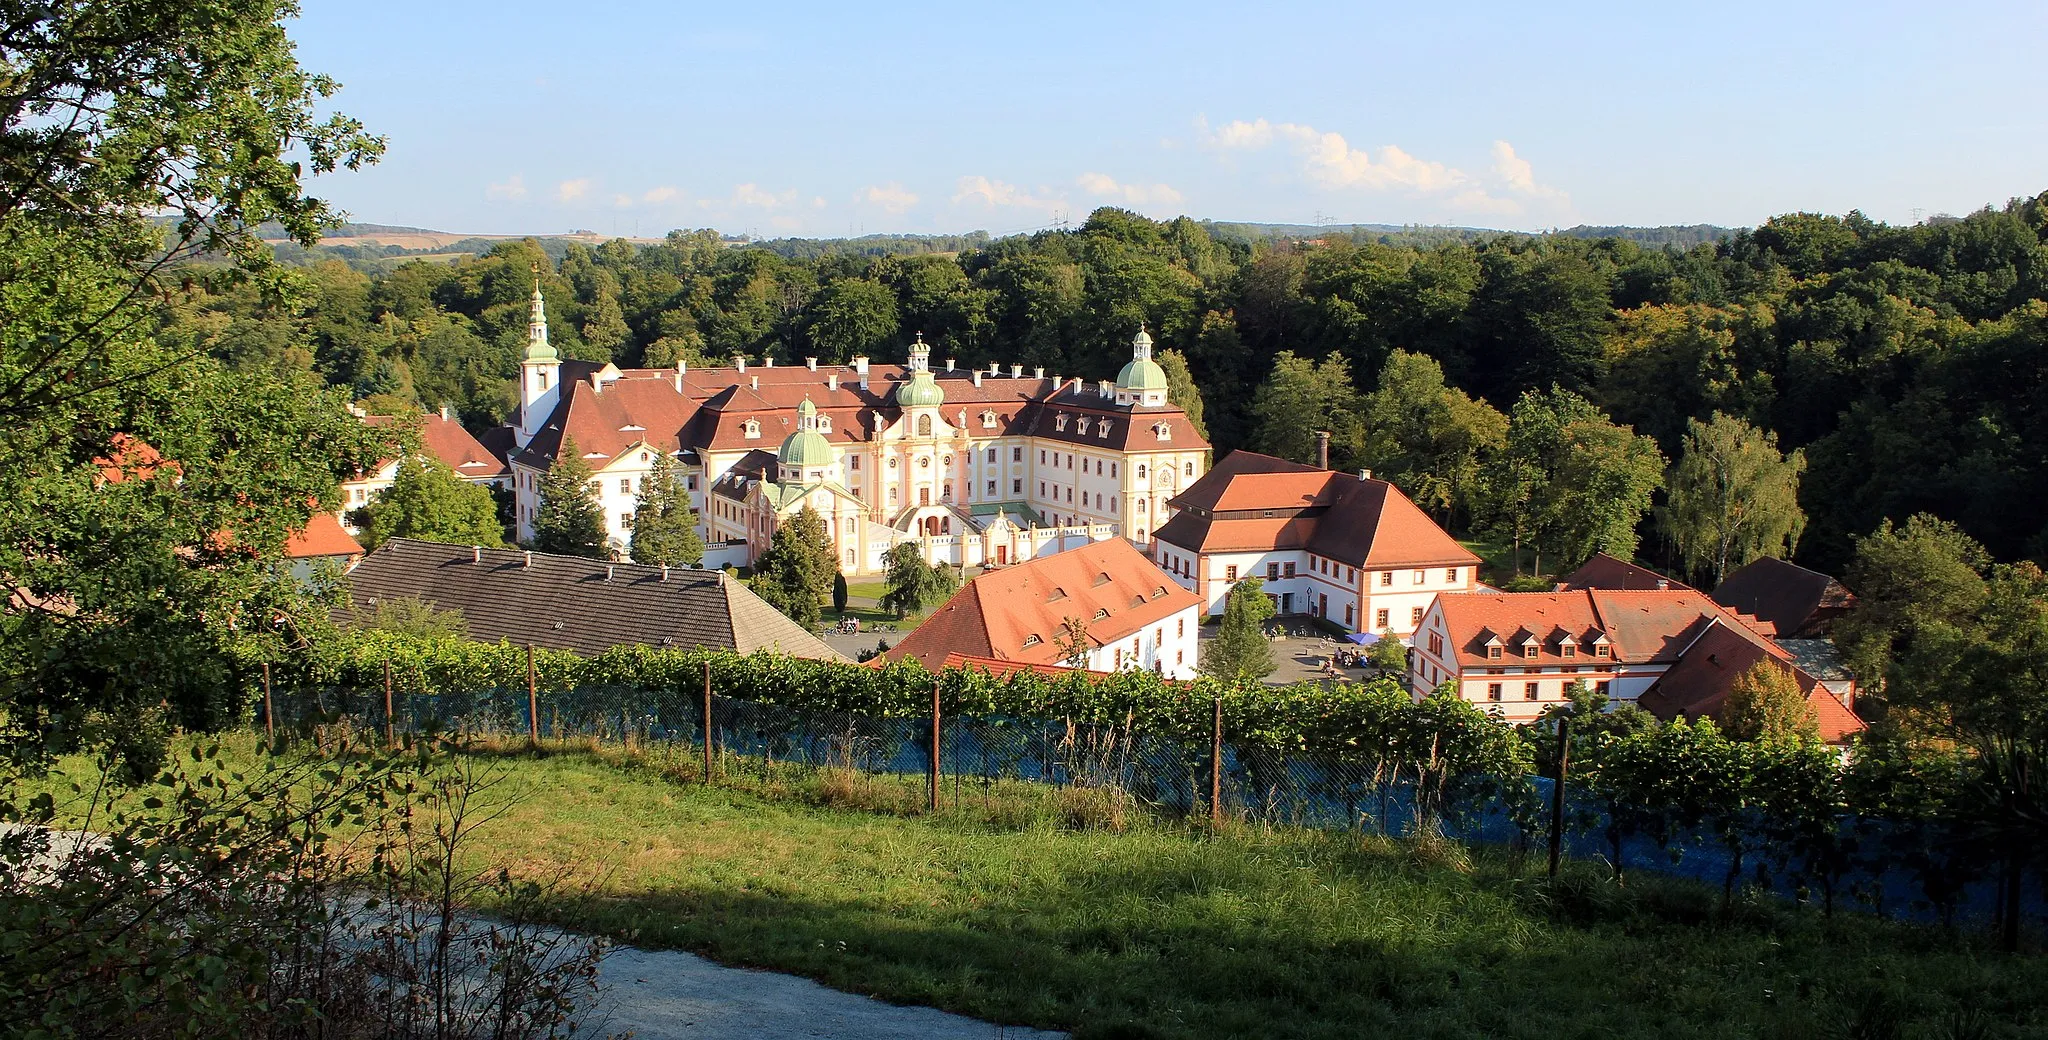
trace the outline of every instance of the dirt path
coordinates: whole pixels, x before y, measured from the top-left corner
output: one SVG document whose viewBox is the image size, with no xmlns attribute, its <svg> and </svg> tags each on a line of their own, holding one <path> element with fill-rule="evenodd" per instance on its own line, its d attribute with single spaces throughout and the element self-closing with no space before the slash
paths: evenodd
<svg viewBox="0 0 2048 1040">
<path fill-rule="evenodd" d="M 621 945 L 608 954 L 600 970 L 607 991 L 600 1007 L 611 1016 L 603 1028 L 614 1034 L 631 1030 L 638 1040 L 907 1040 L 1056 1040 L 1066 1034 L 992 1024 L 923 1007 L 901 1007 L 827 988 L 807 979 L 770 972 L 725 967 L 686 952 L 647 951 Z"/>
</svg>

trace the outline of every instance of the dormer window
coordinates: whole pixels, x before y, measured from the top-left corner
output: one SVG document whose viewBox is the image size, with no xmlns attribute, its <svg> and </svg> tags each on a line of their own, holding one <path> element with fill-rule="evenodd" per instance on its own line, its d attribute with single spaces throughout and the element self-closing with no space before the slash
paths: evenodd
<svg viewBox="0 0 2048 1040">
<path fill-rule="evenodd" d="M 981 424 L 983 429 L 994 429 L 997 425 L 997 414 L 991 410 L 981 413 Z"/>
<path fill-rule="evenodd" d="M 1038 645 L 1042 642 L 1041 637 L 1035 634 L 1027 636 L 1022 645 L 1024 649 L 1028 649 Z"/>
<path fill-rule="evenodd" d="M 1500 645 L 1497 644 L 1487 647 L 1487 657 L 1491 660 L 1499 660 L 1504 658 L 1504 648 Z"/>
<path fill-rule="evenodd" d="M 1154 425 L 1153 429 L 1159 441 L 1169 441 L 1171 438 L 1171 424 L 1163 421 Z"/>
<path fill-rule="evenodd" d="M 1106 439 L 1110 436 L 1112 429 L 1112 424 L 1107 418 L 1100 422 L 1099 433 L 1100 438 Z"/>
<path fill-rule="evenodd" d="M 1083 416 L 1078 419 L 1077 426 L 1077 430 L 1078 434 L 1084 436 L 1088 434 L 1091 424 L 1091 420 L 1088 416 Z"/>
<path fill-rule="evenodd" d="M 824 433 L 830 433 L 832 429 L 832 420 L 827 416 L 819 415 L 815 420 L 817 432 Z"/>
<path fill-rule="evenodd" d="M 1603 642 L 1598 644 L 1594 647 L 1594 654 L 1596 658 L 1607 659 L 1611 657 L 1611 647 L 1607 644 Z"/>
<path fill-rule="evenodd" d="M 1568 638 L 1560 642 L 1559 649 L 1559 657 L 1566 659 L 1574 659 L 1576 655 L 1576 642 Z"/>
<path fill-rule="evenodd" d="M 1540 645 L 1535 639 L 1530 639 L 1522 644 L 1523 657 L 1526 659 L 1534 659 L 1539 656 L 1540 649 Z"/>
<path fill-rule="evenodd" d="M 1065 432 L 1068 426 L 1069 418 L 1066 414 L 1062 413 L 1055 416 L 1055 426 L 1057 432 Z"/>
<path fill-rule="evenodd" d="M 752 439 L 758 439 L 760 436 L 760 424 L 757 420 L 749 419 L 742 423 L 742 431 L 745 438 Z"/>
<path fill-rule="evenodd" d="M 1092 620 L 1097 621 L 1105 619 L 1109 616 L 1109 611 L 1105 608 L 1100 608 L 1094 613 Z"/>
</svg>

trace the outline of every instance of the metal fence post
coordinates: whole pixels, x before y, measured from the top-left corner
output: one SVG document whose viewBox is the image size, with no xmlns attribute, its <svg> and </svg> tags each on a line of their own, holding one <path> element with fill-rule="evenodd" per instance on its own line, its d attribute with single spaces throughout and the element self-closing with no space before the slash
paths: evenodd
<svg viewBox="0 0 2048 1040">
<path fill-rule="evenodd" d="M 930 774 L 929 787 L 929 810 L 935 813 L 939 807 L 940 786 L 941 694 L 941 681 L 935 678 L 932 693 Z"/>
<path fill-rule="evenodd" d="M 1212 824 L 1221 824 L 1222 814 L 1220 801 L 1223 752 L 1223 730 L 1221 697 L 1216 697 L 1213 702 L 1214 712 L 1210 785 L 1210 816 Z"/>
<path fill-rule="evenodd" d="M 269 662 L 262 662 L 262 674 L 264 705 L 264 715 L 266 730 L 266 743 L 274 746 L 275 742 L 274 727 L 274 710 L 272 694 L 271 668 Z"/>
<path fill-rule="evenodd" d="M 711 783 L 713 764 L 712 686 L 711 669 L 711 662 L 707 659 L 703 666 L 703 735 L 704 739 L 703 762 L 703 779 L 706 784 Z"/>
<path fill-rule="evenodd" d="M 396 748 L 395 727 L 393 715 L 393 682 L 390 662 L 388 657 L 383 664 L 384 678 L 384 703 L 386 714 L 386 724 L 387 748 Z"/>
<path fill-rule="evenodd" d="M 538 707 L 537 702 L 537 671 L 534 646 L 530 643 L 527 647 L 527 671 L 529 702 L 529 745 L 538 748 L 539 742 Z"/>
<path fill-rule="evenodd" d="M 1552 796 L 1552 815 L 1549 838 L 1548 876 L 1553 879 L 1557 876 L 1560 866 L 1565 806 L 1565 786 L 1568 769 L 1569 743 L 1569 716 L 1562 711 L 1556 714 L 1558 727 L 1556 752 L 1557 769 Z"/>
</svg>

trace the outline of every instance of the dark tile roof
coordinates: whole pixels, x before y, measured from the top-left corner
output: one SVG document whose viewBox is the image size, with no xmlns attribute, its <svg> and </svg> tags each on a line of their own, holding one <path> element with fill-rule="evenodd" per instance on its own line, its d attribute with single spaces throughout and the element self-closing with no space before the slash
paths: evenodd
<svg viewBox="0 0 2048 1040">
<path fill-rule="evenodd" d="M 1557 591 L 1573 591 L 1591 589 L 1636 591 L 1653 591 L 1663 589 L 1688 589 L 1688 585 L 1649 569 L 1617 558 L 1603 552 L 1597 552 L 1576 570 L 1558 582 Z"/>
<path fill-rule="evenodd" d="M 767 605 L 738 581 L 717 570 L 663 568 L 512 550 L 484 549 L 407 539 L 392 539 L 365 557 L 347 577 L 355 611 L 366 616 L 380 600 L 415 597 L 440 610 L 461 611 L 471 638 L 488 642 L 505 641 L 592 654 L 620 645 L 729 648 L 746 654 L 765 648 L 812 659 L 845 659 L 810 633 Z M 356 619 L 344 609 L 336 619 L 346 625 Z"/>
<path fill-rule="evenodd" d="M 1774 625 L 1779 636 L 1787 638 L 1806 638 L 1825 634 L 1833 619 L 1848 611 L 1855 604 L 1854 596 L 1833 577 L 1768 557 L 1758 559 L 1732 573 L 1711 593 L 1715 602 Z"/>
</svg>

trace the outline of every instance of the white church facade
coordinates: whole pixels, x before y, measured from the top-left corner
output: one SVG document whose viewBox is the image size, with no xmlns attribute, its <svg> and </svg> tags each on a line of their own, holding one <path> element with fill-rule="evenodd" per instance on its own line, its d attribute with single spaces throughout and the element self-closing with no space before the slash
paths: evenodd
<svg viewBox="0 0 2048 1040">
<path fill-rule="evenodd" d="M 914 541 L 929 560 L 960 566 L 1009 564 L 1116 536 L 1145 547 L 1174 511 L 1168 502 L 1205 473 L 1210 446 L 1169 397 L 1165 373 L 1151 357 L 1152 338 L 1141 328 L 1132 342 L 1133 355 L 1116 380 L 1092 384 L 1017 366 L 962 370 L 949 361 L 936 368 L 921 336 L 910 346 L 905 365 L 877 365 L 860 356 L 843 365 L 756 363 L 736 357 L 730 367 L 635 369 L 561 359 L 548 341 L 543 302 L 536 283 L 509 461 L 518 538 L 531 538 L 542 475 L 571 447 L 592 470 L 592 488 L 615 552 L 626 552 L 637 495 L 659 452 L 673 455 L 700 517 L 708 566 L 747 565 L 760 555 L 783 519 L 808 506 L 825 518 L 842 571 L 850 576 L 880 573 L 889 548 Z"/>
</svg>

